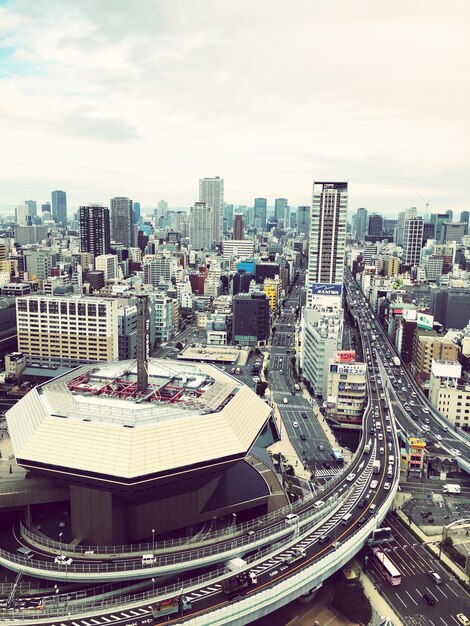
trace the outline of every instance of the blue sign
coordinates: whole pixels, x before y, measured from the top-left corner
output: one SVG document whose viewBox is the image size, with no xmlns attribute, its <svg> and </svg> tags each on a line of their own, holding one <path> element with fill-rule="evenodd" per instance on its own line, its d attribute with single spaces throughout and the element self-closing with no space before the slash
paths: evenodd
<svg viewBox="0 0 470 626">
<path fill-rule="evenodd" d="M 342 285 L 338 284 L 314 283 L 312 285 L 312 294 L 315 295 L 340 296 L 342 292 Z"/>
</svg>

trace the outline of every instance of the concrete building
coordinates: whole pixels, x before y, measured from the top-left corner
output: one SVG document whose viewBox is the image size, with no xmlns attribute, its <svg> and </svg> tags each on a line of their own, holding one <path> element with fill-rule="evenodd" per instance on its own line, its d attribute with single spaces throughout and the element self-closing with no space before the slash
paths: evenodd
<svg viewBox="0 0 470 626">
<path fill-rule="evenodd" d="M 190 243 L 193 250 L 209 250 L 213 249 L 215 245 L 214 226 L 214 218 L 213 214 L 214 210 L 205 202 L 197 202 L 190 208 L 189 223 L 189 231 Z"/>
<path fill-rule="evenodd" d="M 307 276 L 306 280 L 307 294 L 307 306 L 312 306 L 313 293 L 317 285 L 337 285 L 340 293 L 343 280 L 348 197 L 347 192 L 347 183 L 314 182 L 310 230 L 310 244 Z"/>
<path fill-rule="evenodd" d="M 154 319 L 155 341 L 161 343 L 170 340 L 174 333 L 175 328 L 174 319 L 174 313 L 173 300 L 164 293 L 160 292 L 155 294 L 150 295 L 151 308 L 153 312 Z"/>
<path fill-rule="evenodd" d="M 122 244 L 127 248 L 135 245 L 134 228 L 134 217 L 133 204 L 132 200 L 126 197 L 116 197 L 111 199 L 110 204 L 110 213 L 111 235 L 113 241 Z"/>
<path fill-rule="evenodd" d="M 233 227 L 233 232 L 232 239 L 236 241 L 240 241 L 244 240 L 244 219 L 243 214 L 239 213 L 234 214 Z"/>
<path fill-rule="evenodd" d="M 333 358 L 329 360 L 329 367 L 327 381 L 327 395 L 326 399 L 327 405 L 327 415 L 334 422 L 343 424 L 348 423 L 361 424 L 363 414 L 367 401 L 367 365 L 363 363 L 349 362 L 343 362 L 342 353 L 338 352 Z"/>
<path fill-rule="evenodd" d="M 429 389 L 429 399 L 436 409 L 454 426 L 465 428 L 469 428 L 470 422 L 470 383 L 461 379 L 461 366 L 459 362 L 455 361 L 432 361 Z"/>
<path fill-rule="evenodd" d="M 233 297 L 232 305 L 233 309 L 232 330 L 232 339 L 233 343 L 244 346 L 252 346 L 265 345 L 268 341 L 270 329 L 270 319 L 269 300 L 264 292 L 255 291 L 249 294 L 239 293 Z"/>
<path fill-rule="evenodd" d="M 41 287 L 44 280 L 48 278 L 51 274 L 52 268 L 55 264 L 55 260 L 53 252 L 51 248 L 32 248 L 23 250 L 24 268 L 31 280 L 37 280 Z"/>
<path fill-rule="evenodd" d="M 111 249 L 110 244 L 110 225 L 109 208 L 98 205 L 90 205 L 88 206 L 80 206 L 79 211 L 80 245 L 81 252 L 89 252 L 96 256 L 110 253 Z"/>
<path fill-rule="evenodd" d="M 298 235 L 303 235 L 306 239 L 309 235 L 310 223 L 310 216 L 311 210 L 310 206 L 297 206 L 297 231 Z"/>
<path fill-rule="evenodd" d="M 160 283 L 170 283 L 175 274 L 175 261 L 169 253 L 158 253 L 154 255 L 147 255 L 144 260 L 143 269 L 143 282 L 147 285 L 151 285 L 157 289 Z"/>
<path fill-rule="evenodd" d="M 234 240 L 227 240 L 223 241 L 223 258 L 228 261 L 234 258 L 252 258 L 254 253 L 254 242 L 251 240 Z"/>
<path fill-rule="evenodd" d="M 254 227 L 262 231 L 266 230 L 267 218 L 267 198 L 255 198 L 254 203 Z"/>
<path fill-rule="evenodd" d="M 103 272 L 105 282 L 113 280 L 117 280 L 119 277 L 119 266 L 118 259 L 117 255 L 109 254 L 105 255 L 100 255 L 95 258 L 95 269 Z"/>
<path fill-rule="evenodd" d="M 279 309 L 281 304 L 281 300 L 282 284 L 280 279 L 281 278 L 277 277 L 273 279 L 266 278 L 263 284 L 263 289 L 268 298 L 270 305 L 270 309 L 272 313 L 276 313 Z"/>
<path fill-rule="evenodd" d="M 223 238 L 224 199 L 224 180 L 217 176 L 213 178 L 204 178 L 199 180 L 199 203 L 205 203 L 210 210 L 210 217 L 212 221 L 210 230 L 212 239 L 212 245 L 209 249 L 215 245 L 219 245 Z M 193 248 L 199 248 L 204 246 L 197 246 L 192 242 Z M 190 234 L 191 240 L 193 235 Z"/>
<path fill-rule="evenodd" d="M 137 358 L 137 305 L 128 303 L 124 305 L 120 305 L 117 312 L 118 314 L 117 320 L 118 326 L 118 347 L 119 359 L 120 361 L 129 359 L 134 360 Z"/>
<path fill-rule="evenodd" d="M 438 241 L 436 242 L 442 243 L 443 239 L 442 240 L 443 230 L 443 224 L 449 221 L 449 217 L 447 213 L 435 213 L 430 216 L 430 221 L 434 226 L 434 238 Z"/>
<path fill-rule="evenodd" d="M 404 264 L 413 267 L 418 265 L 420 261 L 421 251 L 423 243 L 423 235 L 424 221 L 419 217 L 410 219 L 406 219 L 404 227 L 404 240 L 403 244 L 404 248 L 404 254 L 403 258 Z"/>
<path fill-rule="evenodd" d="M 459 288 L 445 287 L 433 287 L 431 291 L 430 308 L 435 320 L 442 324 L 446 328 L 462 329 L 468 324 L 470 307 L 470 289 L 463 287 Z"/>
<path fill-rule="evenodd" d="M 415 376 L 423 374 L 431 374 L 432 361 L 457 361 L 459 354 L 458 346 L 451 341 L 431 330 L 417 329 L 414 334 L 413 343 L 413 352 L 411 368 Z"/>
<path fill-rule="evenodd" d="M 319 305 L 312 308 L 305 307 L 303 318 L 303 336 L 301 356 L 301 363 L 302 373 L 311 386 L 315 395 L 326 399 L 328 394 L 328 383 L 329 361 L 341 347 L 343 330 L 343 315 L 339 306 L 325 306 Z"/>
<path fill-rule="evenodd" d="M 467 234 L 468 223 L 462 223 L 444 222 L 442 232 L 442 243 L 448 243 L 454 241 L 460 243 L 463 237 Z"/>
<path fill-rule="evenodd" d="M 355 230 L 354 234 L 356 239 L 360 241 L 364 241 L 367 232 L 368 226 L 368 211 L 364 208 L 360 208 L 356 210 L 355 221 Z"/>
<path fill-rule="evenodd" d="M 51 214 L 52 218 L 57 224 L 61 224 L 63 226 L 67 226 L 67 207 L 66 192 L 61 190 L 52 191 L 51 198 L 52 199 L 51 206 Z"/>
<path fill-rule="evenodd" d="M 15 226 L 15 242 L 20 245 L 36 244 L 41 242 L 47 239 L 48 233 L 48 227 L 41 225 L 35 225 L 31 226 Z"/>
<path fill-rule="evenodd" d="M 51 296 L 31 295 L 16 298 L 16 307 L 18 342 L 18 350 L 27 355 L 30 360 L 39 359 L 44 362 L 76 365 L 80 363 L 92 361 L 111 361 L 118 358 L 117 306 L 116 300 L 89 297 Z"/>
</svg>

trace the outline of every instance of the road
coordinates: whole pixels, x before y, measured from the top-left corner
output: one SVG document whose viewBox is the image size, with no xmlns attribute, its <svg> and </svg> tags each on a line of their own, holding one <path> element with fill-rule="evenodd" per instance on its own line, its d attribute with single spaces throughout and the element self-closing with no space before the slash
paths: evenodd
<svg viewBox="0 0 470 626">
<path fill-rule="evenodd" d="M 454 626 L 458 623 L 454 615 L 460 612 L 470 616 L 470 602 L 468 594 L 426 550 L 399 520 L 393 514 L 389 514 L 382 525 L 391 527 L 393 540 L 386 542 L 381 546 L 402 575 L 402 583 L 397 586 L 392 586 L 386 581 L 369 549 L 362 550 L 360 559 L 364 566 L 367 557 L 367 571 L 387 600 L 408 626 Z M 436 584 L 429 574 L 430 570 L 437 572 L 442 579 L 442 584 Z M 426 592 L 435 602 L 434 606 L 429 605 L 422 597 Z"/>
</svg>

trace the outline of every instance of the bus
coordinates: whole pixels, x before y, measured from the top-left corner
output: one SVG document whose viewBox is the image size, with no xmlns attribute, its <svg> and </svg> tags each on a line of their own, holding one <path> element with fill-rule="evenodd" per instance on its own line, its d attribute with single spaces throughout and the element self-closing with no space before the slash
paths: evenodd
<svg viewBox="0 0 470 626">
<path fill-rule="evenodd" d="M 401 574 L 400 572 L 388 557 L 379 547 L 373 547 L 372 550 L 374 557 L 375 562 L 379 569 L 382 574 L 391 585 L 395 586 L 401 584 Z"/>
</svg>

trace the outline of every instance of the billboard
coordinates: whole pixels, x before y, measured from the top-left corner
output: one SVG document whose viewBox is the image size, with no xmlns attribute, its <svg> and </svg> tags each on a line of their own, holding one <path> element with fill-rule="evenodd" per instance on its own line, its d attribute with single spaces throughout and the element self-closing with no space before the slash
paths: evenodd
<svg viewBox="0 0 470 626">
<path fill-rule="evenodd" d="M 418 313 L 417 316 L 417 327 L 421 329 L 432 330 L 433 328 L 434 319 L 433 315 L 431 315 L 423 313 Z"/>
<path fill-rule="evenodd" d="M 338 284 L 318 283 L 312 283 L 312 294 L 314 295 L 341 296 L 342 290 L 342 285 Z"/>
<path fill-rule="evenodd" d="M 336 352 L 335 358 L 336 362 L 341 363 L 350 363 L 355 361 L 356 354 L 354 350 L 343 350 L 345 351 L 340 351 Z"/>
</svg>

